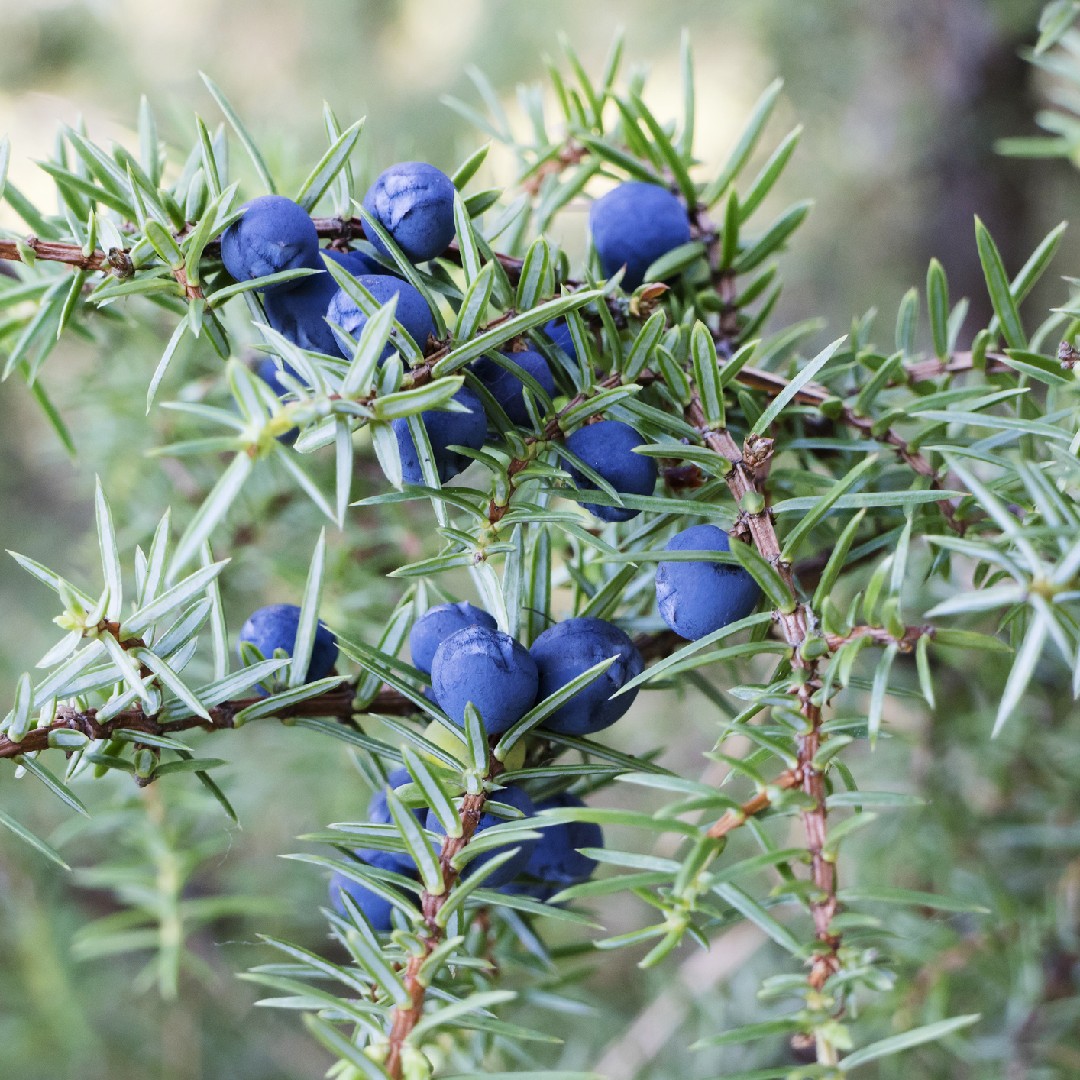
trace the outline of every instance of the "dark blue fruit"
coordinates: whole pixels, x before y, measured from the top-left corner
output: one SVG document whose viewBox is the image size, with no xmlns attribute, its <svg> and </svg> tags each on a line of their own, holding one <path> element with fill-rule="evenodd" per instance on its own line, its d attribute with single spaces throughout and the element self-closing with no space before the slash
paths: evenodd
<svg viewBox="0 0 1080 1080">
<path fill-rule="evenodd" d="M 524 397 L 525 385 L 515 374 L 489 358 L 482 357 L 473 364 L 473 371 L 503 409 L 513 424 L 522 425 L 530 423 Z M 550 399 L 556 392 L 556 385 L 546 359 L 534 349 L 503 354 L 515 367 L 532 377 L 544 390 Z M 533 397 L 542 416 L 545 409 L 544 403 Z"/>
<path fill-rule="evenodd" d="M 605 479 L 619 494 L 652 495 L 657 477 L 657 468 L 655 460 L 633 452 L 634 448 L 645 444 L 645 440 L 629 425 L 618 421 L 602 421 L 579 429 L 566 439 L 566 448 Z M 612 522 L 627 521 L 641 512 L 636 509 L 586 504 L 587 509 L 602 520 Z M 570 464 L 568 470 L 579 489 L 596 490 L 595 485 Z"/>
<path fill-rule="evenodd" d="M 454 444 L 478 450 L 483 447 L 487 431 L 487 420 L 478 396 L 466 387 L 462 387 L 451 399 L 466 407 L 469 412 L 453 412 L 445 410 L 427 410 L 420 414 L 430 443 L 440 481 L 445 483 L 467 467 L 471 461 L 466 455 L 447 449 Z M 400 417 L 391 423 L 396 436 L 402 465 L 404 483 L 424 485 L 419 457 L 406 420 Z"/>
<path fill-rule="evenodd" d="M 543 327 L 543 332 L 555 346 L 562 350 L 572 361 L 577 362 L 578 358 L 575 345 L 566 321 L 562 319 L 548 321 Z"/>
<path fill-rule="evenodd" d="M 281 649 L 291 656 L 294 648 L 299 622 L 300 608 L 292 604 L 274 604 L 258 609 L 247 620 L 241 629 L 239 642 L 253 644 L 269 660 L 277 649 Z M 317 626 L 306 681 L 313 682 L 330 675 L 337 660 L 338 649 L 334 635 L 320 620 Z"/>
<path fill-rule="evenodd" d="M 690 227 L 686 209 L 677 197 L 665 188 L 645 182 L 631 181 L 620 185 L 591 205 L 588 225 L 604 276 L 611 277 L 625 264 L 627 270 L 621 284 L 628 292 L 640 285 L 650 264 L 663 255 L 690 240 Z"/>
<path fill-rule="evenodd" d="M 408 282 L 385 273 L 358 275 L 358 280 L 381 306 L 397 295 L 395 318 L 420 348 L 425 349 L 429 336 L 435 335 L 435 326 L 431 311 L 420 292 Z M 367 321 L 367 316 L 343 290 L 336 290 L 324 311 L 327 320 L 358 339 Z M 393 343 L 388 343 L 382 354 L 383 360 L 394 351 Z M 348 342 L 339 337 L 339 347 L 344 354 Z"/>
<path fill-rule="evenodd" d="M 352 276 L 357 277 L 364 275 L 386 275 L 387 271 L 372 257 L 360 250 L 341 251 L 333 248 L 326 248 L 322 250 L 323 255 L 328 256 L 348 271 Z M 333 280 L 328 271 L 327 276 Z"/>
<path fill-rule="evenodd" d="M 604 620 L 590 617 L 570 618 L 553 626 L 537 636 L 530 650 L 539 671 L 539 700 L 548 697 L 592 666 L 612 656 L 618 657 L 602 675 L 581 690 L 542 723 L 544 728 L 564 734 L 582 736 L 604 729 L 615 723 L 629 709 L 637 694 L 636 689 L 612 700 L 612 695 L 644 669 L 643 657 L 623 630 Z"/>
<path fill-rule="evenodd" d="M 327 309 L 339 289 L 336 281 L 326 269 L 321 269 L 320 273 L 304 278 L 288 289 L 271 289 L 264 294 L 264 306 L 268 323 L 291 342 L 301 348 L 336 357 L 344 355 L 327 320 Z M 379 268 L 377 264 L 361 251 L 341 252 L 326 248 L 323 253 L 338 263 L 354 276 L 368 275 Z"/>
<path fill-rule="evenodd" d="M 675 633 L 689 640 L 696 640 L 750 615 L 759 601 L 760 589 L 750 574 L 740 567 L 713 561 L 658 562 L 656 576 L 656 594 L 660 616 Z M 665 550 L 676 551 L 692 550 L 725 552 L 731 550 L 728 534 L 713 524 L 703 524 L 690 527 L 675 535 L 665 546 Z"/>
<path fill-rule="evenodd" d="M 244 215 L 224 231 L 221 237 L 221 259 L 230 275 L 239 282 L 298 268 L 322 269 L 319 253 L 319 240 L 316 228 L 306 211 L 292 200 L 282 196 L 265 195 L 243 203 Z M 296 286 L 303 278 L 271 288 L 286 290 Z"/>
<path fill-rule="evenodd" d="M 516 854 L 484 880 L 483 887 L 494 888 L 507 884 L 523 870 L 537 841 L 533 840 L 512 840 L 477 857 L 467 864 L 462 874 L 462 878 L 467 878 L 496 855 L 515 848 L 519 849 Z M 514 807 L 526 817 L 534 816 L 535 810 L 532 801 L 524 790 L 511 784 L 491 794 L 490 799 Z M 478 835 L 487 829 L 511 819 L 497 816 L 493 813 L 483 813 L 473 835 Z M 443 828 L 434 814 L 429 811 L 426 821 L 428 831 L 445 836 Z"/>
<path fill-rule="evenodd" d="M 488 735 L 502 734 L 531 709 L 536 700 L 539 679 L 536 662 L 527 650 L 506 633 L 484 626 L 471 626 L 451 634 L 437 648 L 432 661 L 432 684 L 438 704 L 457 725 L 464 726 L 466 704 L 471 702 L 479 712 Z"/>
<path fill-rule="evenodd" d="M 542 828 L 542 838 L 537 841 L 520 876 L 504 888 L 505 892 L 525 895 L 544 901 L 567 887 L 586 881 L 591 877 L 597 864 L 596 860 L 581 853 L 579 849 L 604 847 L 602 828 L 596 823 L 572 822 Z M 579 809 L 584 807 L 582 800 L 571 794 L 565 793 L 536 804 L 536 813 L 546 809 L 572 808 Z"/>
<path fill-rule="evenodd" d="M 442 254 L 455 236 L 454 203 L 455 188 L 452 181 L 437 168 L 422 162 L 404 162 L 390 167 L 382 173 L 368 191 L 363 201 L 364 208 L 386 229 L 407 258 L 414 263 L 426 261 Z M 373 235 L 370 240 L 381 254 L 388 255 L 384 244 Z"/>
<path fill-rule="evenodd" d="M 330 879 L 329 892 L 331 903 L 338 913 L 347 918 L 348 914 L 341 893 L 347 894 L 365 916 L 375 932 L 386 933 L 392 928 L 392 914 L 394 907 L 388 900 L 363 885 L 339 872 L 335 872 Z M 356 852 L 360 861 L 376 868 L 401 872 L 400 867 L 393 864 L 389 857 L 394 853 L 374 851 Z"/>
<path fill-rule="evenodd" d="M 442 641 L 459 630 L 472 626 L 483 626 L 493 630 L 497 629 L 496 621 L 489 613 L 467 602 L 441 604 L 428 610 L 412 626 L 409 636 L 409 647 L 413 665 L 424 673 L 430 673 L 435 652 Z"/>
<path fill-rule="evenodd" d="M 367 812 L 368 821 L 373 824 L 393 824 L 393 819 L 388 806 L 386 787 L 395 788 L 412 783 L 412 777 L 404 767 L 390 771 L 385 785 L 374 792 L 368 805 Z M 357 853 L 364 861 L 373 862 L 375 854 L 382 860 L 386 868 L 408 874 L 416 871 L 412 857 L 401 851 L 375 851 L 366 849 Z M 419 823 L 423 824 L 426 809 L 414 809 L 413 813 Z"/>
<path fill-rule="evenodd" d="M 336 357 L 344 355 L 326 319 L 326 311 L 336 285 L 327 272 L 312 276 L 311 283 L 285 291 L 268 291 L 264 297 L 264 308 L 268 324 L 299 348 Z"/>
</svg>

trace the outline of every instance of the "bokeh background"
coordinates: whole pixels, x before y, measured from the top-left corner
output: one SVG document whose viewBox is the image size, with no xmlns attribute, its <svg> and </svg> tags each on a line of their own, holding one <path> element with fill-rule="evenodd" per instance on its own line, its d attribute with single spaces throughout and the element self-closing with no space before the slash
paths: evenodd
<svg viewBox="0 0 1080 1080">
<path fill-rule="evenodd" d="M 171 5 L 125 0 L 24 0 L 0 6 L 0 130 L 12 137 L 12 180 L 47 206 L 54 196 L 34 160 L 49 154 L 57 125 L 83 119 L 94 139 L 130 141 L 140 94 L 151 99 L 165 139 L 186 151 L 194 139 L 193 113 L 220 120 L 197 72 L 210 73 L 240 111 L 286 191 L 296 185 L 323 152 L 322 101 L 345 122 L 368 116 L 356 167 L 360 184 L 397 159 L 422 158 L 450 169 L 486 139 L 439 99 L 448 93 L 478 107 L 468 68 L 482 69 L 515 115 L 515 83 L 538 81 L 564 33 L 592 71 L 599 72 L 617 26 L 625 27 L 629 63 L 651 70 L 647 99 L 661 117 L 679 110 L 678 39 L 684 26 L 695 43 L 698 93 L 697 147 L 705 176 L 723 160 L 757 95 L 778 74 L 787 82 L 771 143 L 799 122 L 806 130 L 772 208 L 809 196 L 817 203 L 785 262 L 787 285 L 772 327 L 812 317 L 822 319 L 821 341 L 842 333 L 853 316 L 878 309 L 881 337 L 890 339 L 898 300 L 936 254 L 948 272 L 952 294 L 972 297 L 971 330 L 988 319 L 971 221 L 979 213 L 1015 271 L 1049 228 L 1071 213 L 1078 192 L 1075 173 L 1061 161 L 1017 162 L 994 155 L 995 139 L 1031 132 L 1041 87 L 1017 51 L 1034 37 L 1038 0 L 681 0 L 546 0 L 545 4 L 417 0 L 191 0 Z M 169 824 L 179 851 L 198 839 L 216 852 L 191 879 L 191 896 L 224 890 L 277 902 L 278 910 L 195 933 L 179 1002 L 160 1002 L 139 957 L 80 958 L 78 928 L 118 909 L 104 882 L 57 873 L 5 833 L 0 834 L 0 1077 L 50 1080 L 310 1080 L 329 1064 L 292 1017 L 250 1008 L 257 995 L 233 973 L 269 959 L 255 928 L 321 947 L 323 886 L 314 874 L 279 858 L 301 832 L 361 816 L 367 795 L 347 752 L 293 730 L 246 730 L 211 751 L 233 761 L 227 784 L 244 826 L 238 831 L 184 784 L 162 783 L 152 813 Z M 0 546 L 25 552 L 79 581 L 95 582 L 90 499 L 96 472 L 117 503 L 131 505 L 123 540 L 140 541 L 168 501 L 196 498 L 210 472 L 144 457 L 145 448 L 175 436 L 175 419 L 143 416 L 145 384 L 161 350 L 161 327 L 151 320 L 108 348 L 65 342 L 46 365 L 45 382 L 71 423 L 81 456 L 71 462 L 17 380 L 0 392 Z M 895 881 L 907 858 L 921 867 L 914 887 L 950 888 L 976 881 L 1037 938 L 1045 932 L 1046 852 L 1017 845 L 1015 880 L 996 874 L 994 848 L 964 837 L 996 817 L 1016 825 L 1040 820 L 1038 800 L 1016 804 L 1012 782 L 1019 761 L 1032 784 L 1070 788 L 1076 751 L 1055 745 L 1057 775 L 1034 774 L 1046 757 L 1017 729 L 986 750 L 989 688 L 956 677 L 946 678 L 947 736 L 912 704 L 890 716 L 897 738 L 861 764 L 866 785 L 884 777 L 930 798 L 928 809 L 880 823 L 858 853 L 866 876 Z M 614 1080 L 712 1077 L 744 1060 L 687 1054 L 693 1038 L 754 1015 L 757 979 L 785 963 L 748 930 L 646 976 L 620 953 L 577 991 L 583 1004 L 602 996 L 606 1013 L 543 1021 L 573 1034 L 560 1060 L 569 1068 L 603 1064 Z M 1033 1022 L 1046 952 L 1037 947 L 1012 957 L 1007 941 L 990 943 L 950 985 L 948 1008 L 993 1016 L 969 1060 L 927 1055 L 918 1076 L 1080 1075 L 1075 1055 L 1026 1073 L 1048 1021 Z M 268 599 L 298 599 L 316 527 L 306 508 L 268 484 L 245 497 L 246 520 L 223 544 L 234 559 L 225 596 L 231 625 Z M 403 511 L 353 517 L 350 536 L 334 540 L 328 618 L 361 634 L 377 625 L 399 593 L 383 576 L 427 524 Z M 1 803 L 85 868 L 104 858 L 152 866 L 148 849 L 120 850 L 108 827 L 110 805 L 142 796 L 110 782 L 89 795 L 96 816 L 91 830 L 71 836 L 65 808 L 4 775 Z M 50 595 L 10 562 L 0 564 L 0 701 L 52 641 Z M 617 735 L 621 748 L 644 752 L 662 741 L 670 763 L 694 773 L 716 737 L 715 721 L 698 696 L 640 703 Z M 1052 729 L 1062 711 L 1050 673 L 1030 702 L 1030 715 Z M 955 946 L 960 927 L 916 930 L 927 958 Z M 640 909 L 604 912 L 612 932 L 637 925 Z M 1029 302 L 1044 309 L 1065 295 L 1058 278 Z M 1078 240 L 1067 236 L 1055 267 L 1077 266 Z M 506 180 L 512 163 L 494 151 L 488 179 Z M 1076 1018 L 1051 1016 L 1052 1043 Z M 208 357 L 194 357 L 194 374 L 216 377 Z M 978 760 L 963 751 L 964 739 L 980 743 Z M 661 739 L 649 718 L 666 717 Z"/>
</svg>

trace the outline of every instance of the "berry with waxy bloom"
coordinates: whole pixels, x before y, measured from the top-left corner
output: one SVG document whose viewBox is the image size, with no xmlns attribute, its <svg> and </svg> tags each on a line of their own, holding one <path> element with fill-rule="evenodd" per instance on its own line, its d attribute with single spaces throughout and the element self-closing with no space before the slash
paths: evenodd
<svg viewBox="0 0 1080 1080">
<path fill-rule="evenodd" d="M 593 203 L 590 209 L 589 226 L 593 244 L 605 276 L 610 277 L 625 265 L 626 271 L 621 283 L 628 292 L 643 283 L 647 268 L 663 255 L 690 240 L 690 224 L 686 209 L 680 200 L 667 189 L 647 182 L 629 181 L 621 184 Z"/>
<path fill-rule="evenodd" d="M 476 625 L 457 631 L 445 639 L 436 650 L 432 663 L 432 685 L 437 704 L 457 725 L 464 726 L 466 706 L 471 703 L 480 714 L 485 731 L 490 735 L 500 735 L 529 711 L 536 702 L 539 678 L 536 662 L 527 650 L 510 636 L 496 629 Z"/>
<path fill-rule="evenodd" d="M 620 494 L 652 495 L 658 474 L 655 460 L 633 452 L 635 448 L 645 444 L 645 440 L 629 425 L 620 421 L 606 420 L 580 428 L 565 440 L 566 449 L 579 458 L 603 478 Z M 619 507 L 596 504 L 584 504 L 587 509 L 602 520 L 612 522 L 626 521 L 638 515 L 640 510 L 627 507 Z M 594 484 L 572 464 L 567 464 L 567 470 L 573 478 L 579 489 L 597 490 Z"/>
<path fill-rule="evenodd" d="M 616 658 L 603 674 L 579 691 L 543 722 L 542 727 L 564 734 L 579 736 L 591 734 L 612 725 L 629 709 L 637 694 L 637 688 L 617 698 L 611 696 L 644 669 L 644 662 L 639 651 L 625 632 L 607 621 L 591 617 L 577 617 L 555 624 L 537 637 L 530 649 L 539 670 L 539 698 L 543 700 L 596 664 L 610 657 Z"/>
<path fill-rule="evenodd" d="M 363 200 L 364 207 L 387 231 L 405 256 L 414 263 L 430 260 L 442 254 L 453 240 L 455 232 L 454 213 L 455 188 L 449 177 L 432 165 L 421 162 L 403 162 L 384 170 L 369 189 Z M 382 255 L 388 254 L 383 243 L 376 235 L 371 241 Z"/>
<path fill-rule="evenodd" d="M 672 561 L 658 563 L 656 574 L 656 594 L 660 616 L 674 632 L 689 640 L 697 640 L 751 614 L 760 599 L 760 587 L 744 568 L 716 561 Z M 707 551 L 726 552 L 730 550 L 730 541 L 727 533 L 712 524 L 700 524 L 688 528 L 675 535 L 664 547 L 671 551 Z"/>
</svg>

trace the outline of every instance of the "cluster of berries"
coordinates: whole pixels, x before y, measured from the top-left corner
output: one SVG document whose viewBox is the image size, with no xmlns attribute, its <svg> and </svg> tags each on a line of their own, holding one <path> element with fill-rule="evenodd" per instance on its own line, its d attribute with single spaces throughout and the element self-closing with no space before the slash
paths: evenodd
<svg viewBox="0 0 1080 1080">
<path fill-rule="evenodd" d="M 426 300 L 412 284 L 396 275 L 384 243 L 375 235 L 369 251 L 320 248 L 317 230 L 305 210 L 288 198 L 268 194 L 245 203 L 243 216 L 221 235 L 221 260 L 238 282 L 304 268 L 312 273 L 261 289 L 267 323 L 301 348 L 342 358 L 366 325 L 367 316 L 326 270 L 321 257 L 333 259 L 358 280 L 380 305 L 396 297 L 396 320 L 422 350 L 434 339 L 435 325 Z M 629 289 L 639 285 L 650 263 L 691 237 L 688 219 L 681 202 L 666 189 L 646 183 L 628 181 L 593 203 L 589 225 L 602 270 L 609 275 L 626 266 L 623 283 Z M 443 172 L 424 162 L 405 162 L 382 172 L 365 196 L 364 206 L 411 262 L 420 263 L 442 256 L 454 238 L 454 184 Z M 569 436 L 565 448 L 621 494 L 651 495 L 657 479 L 656 462 L 633 451 L 645 441 L 629 424 L 608 420 L 586 426 Z M 529 425 L 530 417 L 522 375 L 529 377 L 550 401 L 560 393 L 549 362 L 541 352 L 521 342 L 511 351 L 501 353 L 499 361 L 485 355 L 470 370 L 514 425 Z M 480 397 L 466 385 L 454 397 L 458 410 L 429 410 L 421 414 L 441 482 L 447 482 L 470 464 L 469 456 L 449 448 L 482 449 L 488 434 L 488 420 Z M 405 419 L 393 421 L 405 482 L 423 484 L 420 459 Z M 554 319 L 543 327 L 544 336 L 572 365 L 578 358 L 566 322 Z M 281 373 L 298 378 L 294 369 L 267 357 L 256 370 L 280 398 L 289 394 Z M 602 521 L 624 521 L 639 512 L 628 508 L 588 505 Z M 593 482 L 572 465 L 570 471 L 579 488 L 595 488 Z M 393 334 L 382 359 L 395 350 Z M 295 440 L 295 430 L 282 438 Z"/>
<path fill-rule="evenodd" d="M 607 669 L 544 719 L 541 729 L 573 736 L 590 735 L 614 724 L 632 705 L 637 688 L 613 698 L 645 668 L 642 656 L 624 630 L 599 618 L 573 617 L 544 630 L 528 649 L 499 629 L 492 615 L 468 603 L 447 603 L 429 610 L 412 626 L 409 641 L 413 665 L 432 681 L 426 693 L 458 727 L 464 727 L 467 705 L 476 708 L 488 737 L 501 736 L 535 706 L 600 662 L 614 657 Z M 338 261 L 380 304 L 397 297 L 396 320 L 423 350 L 436 335 L 431 312 L 421 293 L 381 261 L 390 254 L 376 235 L 371 252 L 320 249 L 317 230 L 306 212 L 290 199 L 268 195 L 245 204 L 245 214 L 221 236 L 222 261 L 235 279 L 248 280 L 303 267 L 314 273 L 262 289 L 268 323 L 303 349 L 341 357 L 362 331 L 368 317 L 322 266 L 322 255 Z M 623 286 L 635 289 L 655 260 L 692 238 L 687 212 L 677 197 L 657 185 L 628 181 L 592 204 L 589 228 L 602 271 L 609 276 L 623 269 Z M 412 263 L 442 256 L 454 238 L 454 184 L 430 164 L 411 162 L 388 168 L 368 191 L 363 205 Z M 655 586 L 659 612 L 670 628 L 687 639 L 697 639 L 751 614 L 760 590 L 746 571 L 723 562 L 659 562 Z M 518 842 L 515 855 L 493 871 L 485 884 L 544 900 L 589 877 L 596 863 L 580 850 L 602 846 L 602 834 L 596 825 L 572 823 L 544 828 L 541 840 Z M 598 489 L 579 464 L 623 495 L 651 495 L 658 477 L 654 459 L 634 452 L 646 442 L 628 423 L 602 419 L 578 429 L 565 440 L 569 472 L 579 489 Z M 513 424 L 531 422 L 521 374 L 528 375 L 550 400 L 559 394 L 546 357 L 535 348 L 519 348 L 496 359 L 482 357 L 470 369 Z M 479 396 L 466 386 L 454 396 L 461 411 L 433 410 L 421 414 L 442 482 L 467 467 L 469 456 L 449 448 L 482 449 L 488 434 L 488 420 Z M 300 609 L 280 603 L 255 612 L 241 630 L 241 641 L 267 657 L 294 650 Z M 499 789 L 477 832 L 503 821 L 495 809 L 528 816 L 548 807 L 581 807 L 578 797 L 564 792 L 535 805 L 524 788 L 511 783 Z M 331 899 L 341 910 L 345 892 L 378 930 L 390 929 L 393 903 L 347 875 L 336 874 L 331 885 Z M 416 876 L 411 858 L 400 852 L 360 850 L 355 858 L 387 874 L 387 889 Z M 728 551 L 728 535 L 713 525 L 697 525 L 674 536 L 666 550 Z M 307 673 L 309 682 L 332 674 L 337 655 L 334 635 L 319 622 Z M 422 484 L 421 465 L 406 422 L 394 421 L 406 482 Z M 565 321 L 546 324 L 545 337 L 573 364 L 578 357 Z M 596 517 L 609 522 L 626 521 L 641 512 L 635 508 L 585 504 Z M 275 360 L 265 360 L 258 371 L 280 397 L 289 393 Z M 385 791 L 376 792 L 368 809 L 372 823 L 391 822 Z M 417 809 L 417 820 L 432 833 L 443 831 L 435 815 Z M 453 735 L 437 722 L 426 733 L 444 748 Z M 488 850 L 467 865 L 466 875 L 509 846 Z M 412 782 L 401 768 L 387 778 L 391 788 Z M 395 350 L 393 335 L 382 359 Z"/>
<path fill-rule="evenodd" d="M 593 666 L 610 657 L 616 658 L 604 673 L 576 693 L 543 722 L 544 729 L 577 737 L 592 734 L 615 723 L 632 705 L 636 689 L 613 700 L 612 696 L 644 669 L 643 659 L 627 633 L 599 618 L 578 617 L 559 622 L 538 636 L 529 650 L 497 627 L 492 615 L 466 602 L 440 605 L 428 611 L 412 627 L 409 641 L 414 666 L 431 677 L 433 699 L 454 723 L 464 727 L 466 705 L 475 705 L 488 735 L 497 736 L 508 730 L 539 701 L 547 698 Z"/>
<path fill-rule="evenodd" d="M 613 701 L 610 697 L 645 667 L 640 654 L 624 631 L 600 619 L 570 619 L 540 634 L 529 651 L 499 629 L 489 613 L 466 602 L 444 604 L 430 610 L 413 625 L 408 642 L 414 667 L 432 677 L 431 697 L 458 726 L 464 727 L 467 704 L 476 707 L 489 737 L 505 732 L 540 700 L 545 699 L 602 659 L 616 656 L 606 672 L 545 719 L 544 729 L 571 734 L 588 734 L 613 724 L 632 705 L 636 689 Z M 517 840 L 491 849 L 467 865 L 466 876 L 505 851 L 517 849 L 512 856 L 485 878 L 485 886 L 546 901 L 566 887 L 589 879 L 596 863 L 580 849 L 602 847 L 602 830 L 594 824 L 574 822 L 545 827 L 539 840 Z M 339 875 L 331 883 L 331 898 L 340 906 L 340 891 L 344 888 L 377 929 L 388 928 L 392 905 L 361 884 Z M 578 797 L 567 792 L 535 803 L 524 788 L 510 783 L 494 793 L 494 800 L 528 818 L 547 808 L 584 806 Z M 400 872 L 413 870 L 406 855 L 358 850 L 355 857 L 376 867 Z M 370 822 L 390 823 L 385 797 L 377 792 L 368 807 Z M 506 819 L 489 810 L 479 819 L 477 834 Z M 430 832 L 441 835 L 444 829 L 431 812 L 420 820 Z M 409 775 L 402 769 L 387 778 L 391 787 L 410 782 Z M 426 734 L 445 746 L 437 721 Z"/>
<path fill-rule="evenodd" d="M 545 826 L 539 839 L 510 841 L 487 850 L 468 863 L 462 874 L 466 878 L 507 850 L 514 853 L 504 862 L 487 873 L 483 883 L 485 887 L 546 902 L 565 888 L 589 879 L 597 862 L 583 851 L 603 847 L 603 834 L 598 824 L 573 822 Z M 585 804 L 573 794 L 564 793 L 534 803 L 523 787 L 507 785 L 495 792 L 476 828 L 475 836 L 508 819 L 492 811 L 508 809 L 509 814 L 531 817 L 544 810 L 558 808 L 580 808 Z M 345 915 L 343 893 L 359 908 L 376 932 L 386 932 L 392 927 L 393 902 L 342 872 L 335 872 L 328 887 L 332 904 Z M 363 848 L 352 853 L 358 862 L 387 873 L 383 884 L 389 891 L 408 882 L 395 882 L 393 874 L 413 881 L 417 870 L 407 853 Z M 368 806 L 368 820 L 375 824 L 392 824 L 385 789 L 375 792 Z M 441 836 L 444 830 L 433 813 L 414 810 L 418 822 L 430 832 Z M 413 782 L 406 769 L 396 769 L 387 776 L 387 787 L 396 789 Z"/>
<path fill-rule="evenodd" d="M 467 705 L 475 706 L 488 736 L 502 735 L 531 709 L 601 661 L 614 658 L 608 668 L 549 715 L 540 726 L 547 731 L 577 736 L 589 735 L 613 725 L 632 706 L 637 689 L 613 696 L 644 670 L 643 658 L 628 634 L 605 620 L 588 617 L 569 618 L 540 633 L 529 650 L 499 628 L 491 614 L 467 602 L 443 604 L 429 610 L 410 628 L 409 645 L 413 666 L 431 678 L 430 696 L 455 724 L 464 728 Z M 673 628 L 687 636 L 700 636 L 751 613 L 758 597 L 757 587 L 744 570 L 716 563 L 661 562 L 656 580 L 660 608 Z M 545 827 L 541 840 L 520 842 L 514 856 L 494 870 L 485 884 L 545 900 L 570 885 L 588 879 L 596 863 L 579 849 L 603 846 L 599 827 L 584 822 Z M 276 604 L 255 611 L 240 631 L 241 648 L 247 645 L 266 657 L 294 651 L 301 610 L 294 605 Z M 376 929 L 390 929 L 392 902 L 357 881 L 338 873 L 331 883 L 331 899 L 340 909 L 344 889 Z M 578 798 L 566 792 L 535 805 L 524 788 L 509 784 L 498 791 L 496 801 L 528 817 L 545 808 L 582 806 Z M 332 674 L 338 651 L 333 634 L 320 622 L 317 626 L 307 676 L 309 682 Z M 727 550 L 727 534 L 711 525 L 688 528 L 668 545 L 675 550 Z M 398 852 L 359 850 L 354 857 L 378 870 L 415 875 L 411 858 Z M 385 793 L 378 792 L 368 808 L 370 822 L 390 824 Z M 443 832 L 435 815 L 417 812 L 418 821 L 432 833 Z M 490 850 L 470 864 L 468 873 L 511 846 L 507 844 Z M 443 726 L 436 721 L 427 732 L 429 739 L 446 746 Z M 392 788 L 411 782 L 408 773 L 399 769 L 387 779 Z M 477 832 L 493 826 L 503 819 L 489 811 L 482 817 Z"/>
</svg>

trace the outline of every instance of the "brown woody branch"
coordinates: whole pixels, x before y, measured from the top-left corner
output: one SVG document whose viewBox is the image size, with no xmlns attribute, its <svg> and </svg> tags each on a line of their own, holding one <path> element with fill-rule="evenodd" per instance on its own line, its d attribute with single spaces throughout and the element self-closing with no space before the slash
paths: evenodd
<svg viewBox="0 0 1080 1080">
<path fill-rule="evenodd" d="M 771 804 L 771 798 L 767 789 L 763 789 L 736 809 L 730 809 L 708 829 L 706 836 L 718 840 L 723 838 L 746 822 L 750 818 L 765 811 Z M 785 771 L 769 786 L 786 791 L 802 784 L 802 777 L 798 769 Z"/>
<path fill-rule="evenodd" d="M 111 255 L 101 251 L 94 251 L 88 255 L 77 245 L 42 240 L 30 235 L 21 245 L 32 251 L 37 259 L 44 261 L 55 261 L 87 272 L 106 271 L 115 269 L 110 260 Z M 13 241 L 0 240 L 0 259 L 7 261 L 23 261 L 23 256 L 19 244 Z"/>
<path fill-rule="evenodd" d="M 801 648 L 811 631 L 810 613 L 800 601 L 790 564 L 781 559 L 781 550 L 768 507 L 752 512 L 741 512 L 740 529 L 748 535 L 761 556 L 777 571 L 791 600 L 788 609 L 773 612 L 783 638 L 792 648 L 791 664 L 798 683 L 793 690 L 807 729 L 798 738 L 796 771 L 803 789 L 812 801 L 811 807 L 801 812 L 811 860 L 811 875 L 819 894 L 809 901 L 818 942 L 809 981 L 818 990 L 838 968 L 839 937 L 829 927 L 839 908 L 835 864 L 825 856 L 826 816 L 824 776 L 813 764 L 821 745 L 822 710 L 814 698 L 821 685 L 817 660 L 803 657 Z M 772 440 L 753 436 L 742 451 L 727 431 L 710 429 L 699 398 L 695 394 L 686 410 L 686 419 L 700 432 L 706 445 L 732 464 L 725 478 L 736 504 L 742 507 L 764 499 L 755 473 L 766 469 L 772 452 Z"/>
<path fill-rule="evenodd" d="M 924 637 L 933 638 L 936 629 L 930 625 L 905 627 L 902 633 L 898 637 L 885 628 L 861 625 L 854 627 L 845 634 L 830 634 L 825 637 L 829 649 L 833 651 L 854 640 L 867 639 L 878 645 L 897 645 L 899 653 L 908 654 L 914 650 L 919 640 Z"/>
<path fill-rule="evenodd" d="M 107 740 L 120 731 L 142 732 L 154 736 L 166 736 L 187 730 L 219 731 L 233 729 L 235 716 L 245 708 L 265 699 L 251 696 L 224 702 L 209 709 L 210 719 L 191 714 L 165 724 L 138 708 L 127 709 L 104 721 L 98 720 L 96 709 L 78 710 L 68 706 L 61 706 L 49 724 L 31 729 L 19 742 L 0 734 L 0 759 L 8 759 L 48 749 L 50 732 L 79 731 L 92 740 Z M 348 680 L 332 690 L 280 710 L 274 717 L 284 720 L 306 717 L 328 717 L 348 726 L 354 724 L 357 716 L 367 714 L 395 716 L 414 716 L 419 709 L 408 697 L 389 687 L 383 687 L 360 714 L 353 708 L 356 680 Z M 671 632 L 637 635 L 635 644 L 646 660 L 659 659 L 674 651 L 682 642 Z"/>
</svg>

